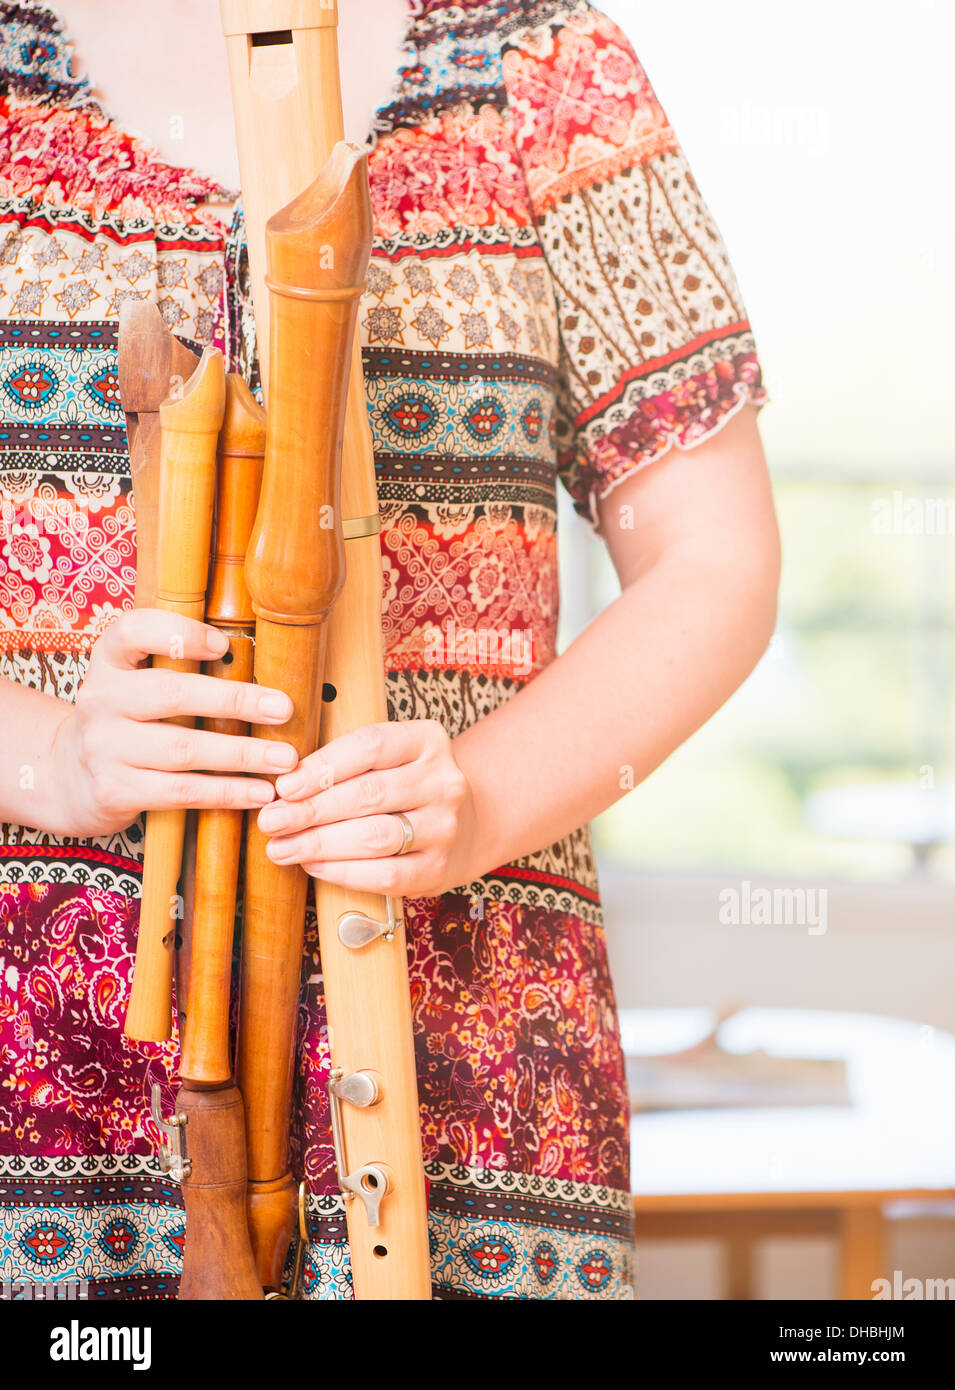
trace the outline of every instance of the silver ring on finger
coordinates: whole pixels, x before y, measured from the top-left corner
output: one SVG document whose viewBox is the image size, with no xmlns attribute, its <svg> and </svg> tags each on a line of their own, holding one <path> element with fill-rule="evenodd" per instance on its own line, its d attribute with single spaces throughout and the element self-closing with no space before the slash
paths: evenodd
<svg viewBox="0 0 955 1390">
<path fill-rule="evenodd" d="M 401 846 L 397 851 L 398 856 L 408 853 L 412 849 L 414 842 L 414 829 L 407 815 L 403 813 L 397 812 L 392 814 L 401 824 L 403 838 Z"/>
</svg>

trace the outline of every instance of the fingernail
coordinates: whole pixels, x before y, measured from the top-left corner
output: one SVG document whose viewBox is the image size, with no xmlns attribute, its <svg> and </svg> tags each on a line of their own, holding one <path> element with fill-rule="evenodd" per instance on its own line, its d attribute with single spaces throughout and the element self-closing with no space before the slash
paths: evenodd
<svg viewBox="0 0 955 1390">
<path fill-rule="evenodd" d="M 228 650 L 229 644 L 229 638 L 222 632 L 214 629 L 208 631 L 206 637 L 206 642 L 207 650 L 217 656 L 221 656 Z"/>
<path fill-rule="evenodd" d="M 271 841 L 267 847 L 267 854 L 274 862 L 281 863 L 286 861 L 291 857 L 292 851 L 283 845 Z"/>
<path fill-rule="evenodd" d="M 249 796 L 253 804 L 261 805 L 265 805 L 271 802 L 274 796 L 274 792 L 271 787 L 263 784 L 257 784 L 249 788 Z"/>
<path fill-rule="evenodd" d="M 292 711 L 292 703 L 288 697 L 278 693 L 261 696 L 258 703 L 259 712 L 267 717 L 287 719 Z"/>
<path fill-rule="evenodd" d="M 275 744 L 269 746 L 266 752 L 266 762 L 269 767 L 275 769 L 288 769 L 294 767 L 298 760 L 298 756 L 295 750 L 289 745 Z"/>
<path fill-rule="evenodd" d="M 271 833 L 282 829 L 287 821 L 287 814 L 285 809 L 273 802 L 261 812 L 258 818 L 258 824 L 261 831 Z"/>
<path fill-rule="evenodd" d="M 303 790 L 305 785 L 305 781 L 304 777 L 301 773 L 295 772 L 278 779 L 282 782 L 280 795 L 293 797 Z"/>
<path fill-rule="evenodd" d="M 312 863 L 306 866 L 306 871 L 312 878 L 320 879 L 324 877 L 324 865 Z"/>
</svg>

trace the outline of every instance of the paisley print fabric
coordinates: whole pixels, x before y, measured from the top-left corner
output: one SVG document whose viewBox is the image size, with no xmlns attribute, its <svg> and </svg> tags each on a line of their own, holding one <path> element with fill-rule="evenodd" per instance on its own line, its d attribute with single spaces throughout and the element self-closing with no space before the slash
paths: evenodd
<svg viewBox="0 0 955 1390">
<path fill-rule="evenodd" d="M 406 52 L 391 104 L 379 114 L 370 164 L 376 236 L 360 321 L 382 520 L 384 625 L 390 717 L 439 719 L 453 736 L 515 695 L 554 657 L 557 616 L 556 485 L 560 478 L 586 516 L 620 480 L 666 451 L 705 439 L 744 402 L 765 399 L 750 329 L 722 243 L 645 75 L 622 34 L 590 4 L 545 0 L 410 5 Z M 190 347 L 216 343 L 256 388 L 258 372 L 242 218 L 221 211 L 227 194 L 199 174 L 167 165 L 98 106 L 51 7 L 0 2 L 0 674 L 72 701 L 97 637 L 132 600 L 137 550 L 127 445 L 116 387 L 116 317 L 125 297 L 148 298 Z M 436 1298 L 617 1299 L 631 1297 L 627 1095 L 589 835 L 585 829 L 440 898 L 408 901 L 409 955 Z M 185 1230 L 180 1193 L 158 1170 L 148 1098 L 154 1081 L 174 1096 L 179 1043 L 134 1045 L 122 1036 L 141 892 L 142 822 L 104 839 L 70 841 L 24 826 L 0 826 L 0 1277 L 87 1281 L 93 1298 L 174 1298 Z M 335 1182 L 326 1094 L 329 1063 L 317 932 L 306 922 L 292 1163 L 309 1191 L 303 1294 L 315 1300 L 352 1297 L 343 1201 Z"/>
</svg>

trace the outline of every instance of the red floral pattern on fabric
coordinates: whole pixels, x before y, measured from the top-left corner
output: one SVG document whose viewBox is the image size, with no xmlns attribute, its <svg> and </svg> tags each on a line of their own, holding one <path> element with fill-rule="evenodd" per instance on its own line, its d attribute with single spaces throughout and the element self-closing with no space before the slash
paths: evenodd
<svg viewBox="0 0 955 1390">
<path fill-rule="evenodd" d="M 499 225 L 526 226 L 531 219 L 522 170 L 514 152 L 507 124 L 499 111 L 489 105 L 477 110 L 464 102 L 444 114 L 426 117 L 416 129 L 402 128 L 382 138 L 370 155 L 369 164 L 376 232 L 384 238 L 400 233 L 432 235 L 447 228 Z"/>
<path fill-rule="evenodd" d="M 578 9 L 563 27 L 536 29 L 526 52 L 511 48 L 502 59 L 517 142 L 523 153 L 532 202 L 539 213 L 548 209 L 568 193 L 604 179 L 678 144 L 675 136 L 643 70 L 618 26 L 597 11 Z"/>
<path fill-rule="evenodd" d="M 146 206 L 150 212 L 182 217 L 198 203 L 226 193 L 217 182 L 158 161 L 146 142 L 127 134 L 105 117 L 82 110 L 50 108 L 0 97 L 0 196 L 53 201 L 99 216 L 108 208 L 127 218 Z"/>
<path fill-rule="evenodd" d="M 487 516 L 427 522 L 407 513 L 383 532 L 384 598 L 383 625 L 388 669 L 425 668 L 484 670 L 524 679 L 553 660 L 558 604 L 558 584 L 555 528 L 549 516 L 514 517 L 509 507 L 489 506 Z"/>
<path fill-rule="evenodd" d="M 749 400 L 761 398 L 760 371 L 755 354 L 749 353 L 716 363 L 713 368 L 677 385 L 671 390 L 642 402 L 626 422 L 613 430 L 595 445 L 591 457 L 591 471 L 581 470 L 581 486 L 592 488 L 597 496 L 604 497 L 618 481 L 632 472 L 635 457 L 646 463 L 654 462 L 673 445 L 687 449 L 708 436 Z"/>
<path fill-rule="evenodd" d="M 135 582 L 135 520 L 130 498 L 115 479 L 106 481 L 115 483 L 116 498 L 99 501 L 95 513 L 74 494 L 47 496 L 45 505 L 35 496 L 20 498 L 8 517 L 0 517 L 0 611 L 9 614 L 12 624 L 0 633 L 0 647 L 22 645 L 29 630 L 32 647 L 43 650 L 86 650 L 120 613 L 131 606 Z"/>
<path fill-rule="evenodd" d="M 103 1150 L 118 1154 L 153 1152 L 154 1136 L 147 1127 L 151 1084 L 170 1082 L 176 1062 L 177 1044 L 131 1043 L 123 1034 L 138 921 L 138 903 L 119 894 L 62 884 L 0 884 L 0 1132 L 5 1152 L 76 1155 Z"/>
<path fill-rule="evenodd" d="M 420 1102 L 426 1158 L 476 1167 L 503 1168 L 626 1187 L 626 1095 L 612 993 L 607 992 L 604 934 L 574 917 L 489 902 L 483 919 L 471 920 L 471 899 L 448 897 L 406 903 L 413 1009 L 419 1045 Z M 122 1033 L 135 951 L 136 904 L 116 894 L 72 886 L 0 884 L 0 932 L 7 936 L 0 982 L 0 1129 L 11 1137 L 14 1152 L 74 1155 L 101 1149 L 119 1153 L 150 1153 L 149 1094 L 154 1081 L 172 1087 L 178 1045 L 131 1043 Z M 301 1163 L 311 1182 L 330 1193 L 335 1187 L 325 1092 L 329 1063 L 322 993 L 312 989 L 303 1012 L 298 1097 Z M 318 964 L 314 924 L 305 945 L 311 959 Z"/>
<path fill-rule="evenodd" d="M 470 899 L 448 895 L 443 899 L 406 902 L 424 1158 L 478 1168 L 514 1170 L 626 1189 L 629 1179 L 626 1143 L 628 1104 L 613 997 L 607 990 L 604 935 L 573 917 L 505 904 L 488 904 L 485 918 L 473 921 Z M 302 1164 L 312 1183 L 333 1185 L 333 1164 L 327 1141 L 327 1046 L 323 1014 L 311 1001 L 298 1053 Z"/>
<path fill-rule="evenodd" d="M 468 899 L 445 900 L 437 912 L 411 911 L 413 998 L 416 1027 L 426 1041 L 418 1062 L 427 1156 L 479 1167 L 512 1167 L 516 1160 L 524 1171 L 627 1188 L 629 1157 L 620 1137 L 626 1131 L 628 1108 L 613 998 L 607 994 L 604 936 L 576 919 L 510 905 L 489 905 L 485 919 L 471 921 Z"/>
</svg>

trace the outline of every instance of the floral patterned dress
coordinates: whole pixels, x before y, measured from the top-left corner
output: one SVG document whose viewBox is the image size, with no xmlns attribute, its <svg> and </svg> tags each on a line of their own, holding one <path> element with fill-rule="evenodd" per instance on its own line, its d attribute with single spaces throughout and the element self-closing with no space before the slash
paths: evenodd
<svg viewBox="0 0 955 1390">
<path fill-rule="evenodd" d="M 438 718 L 452 736 L 512 697 L 554 657 L 557 610 L 556 492 L 559 476 L 585 516 L 623 479 L 667 452 L 705 439 L 746 402 L 764 400 L 752 335 L 726 253 L 666 118 L 623 34 L 591 5 L 570 0 L 427 0 L 410 6 L 405 59 L 391 105 L 380 113 L 370 164 L 377 237 L 360 317 L 382 520 L 387 678 L 391 718 Z M 194 172 L 169 166 L 103 112 L 72 63 L 61 20 L 45 4 L 0 4 L 0 674 L 72 701 L 96 638 L 134 596 L 136 539 L 126 439 L 116 385 L 116 318 L 125 298 L 151 299 L 190 347 L 217 343 L 254 384 L 257 372 L 241 217 L 225 226 L 209 203 L 221 190 Z M 632 1294 L 627 1095 L 589 835 L 586 829 L 441 897 L 406 904 L 436 1298 L 624 1299 Z M 178 1044 L 132 1044 L 121 1034 L 135 942 L 142 853 L 142 821 L 111 837 L 72 841 L 19 825 L 0 826 L 0 1277 L 87 1281 L 91 1298 L 174 1298 L 185 1231 L 180 1192 L 158 1171 L 147 1099 L 156 1079 L 174 1093 Z M 350 1298 L 349 1252 L 330 1146 L 320 960 L 310 923 L 300 1012 L 294 1161 L 309 1193 L 305 1296 Z"/>
</svg>

